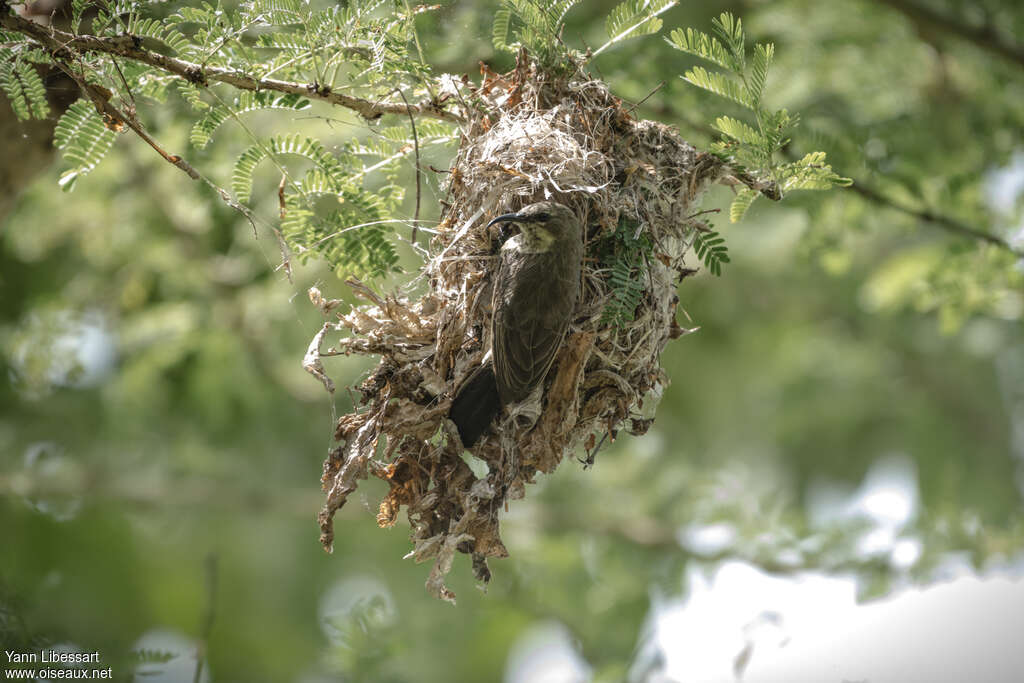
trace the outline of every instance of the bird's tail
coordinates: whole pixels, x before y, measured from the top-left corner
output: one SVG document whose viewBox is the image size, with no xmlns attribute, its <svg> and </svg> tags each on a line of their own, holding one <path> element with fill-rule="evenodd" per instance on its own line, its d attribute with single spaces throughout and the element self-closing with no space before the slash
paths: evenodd
<svg viewBox="0 0 1024 683">
<path fill-rule="evenodd" d="M 455 423 L 464 446 L 471 447 L 499 413 L 501 406 L 493 366 L 489 363 L 480 367 L 460 389 L 453 400 L 449 413 L 450 419 Z"/>
</svg>

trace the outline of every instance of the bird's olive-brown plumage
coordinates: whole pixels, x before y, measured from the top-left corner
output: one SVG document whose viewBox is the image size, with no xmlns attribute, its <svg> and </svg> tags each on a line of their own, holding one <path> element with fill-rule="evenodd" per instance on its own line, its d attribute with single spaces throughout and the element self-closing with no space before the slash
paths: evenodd
<svg viewBox="0 0 1024 683">
<path fill-rule="evenodd" d="M 502 247 L 493 289 L 492 364 L 480 368 L 461 389 L 453 402 L 450 415 L 458 428 L 464 445 L 471 446 L 503 407 L 524 400 L 544 379 L 565 336 L 579 295 L 581 262 L 583 253 L 582 236 L 578 219 L 568 207 L 555 202 L 539 202 L 528 206 L 517 213 L 497 217 L 490 223 L 513 222 L 520 226 L 520 233 L 507 241 Z"/>
<path fill-rule="evenodd" d="M 503 245 L 493 295 L 493 358 L 498 390 L 503 406 L 524 400 L 545 377 L 564 338 L 579 294 L 582 245 L 578 221 L 573 213 L 563 205 L 551 202 L 529 205 L 515 218 L 523 231 Z"/>
</svg>

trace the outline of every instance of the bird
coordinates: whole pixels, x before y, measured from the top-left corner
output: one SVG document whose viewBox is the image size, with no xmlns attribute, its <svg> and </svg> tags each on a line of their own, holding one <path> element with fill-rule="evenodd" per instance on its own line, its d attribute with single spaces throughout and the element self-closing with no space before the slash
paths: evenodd
<svg viewBox="0 0 1024 683">
<path fill-rule="evenodd" d="M 506 241 L 501 247 L 492 298 L 491 357 L 476 370 L 457 392 L 449 411 L 464 446 L 471 448 L 503 408 L 526 399 L 545 378 L 564 339 L 580 294 L 583 245 L 580 221 L 569 207 L 557 202 L 542 201 L 494 218 L 487 227 L 502 223 L 519 224 L 520 232 Z"/>
</svg>

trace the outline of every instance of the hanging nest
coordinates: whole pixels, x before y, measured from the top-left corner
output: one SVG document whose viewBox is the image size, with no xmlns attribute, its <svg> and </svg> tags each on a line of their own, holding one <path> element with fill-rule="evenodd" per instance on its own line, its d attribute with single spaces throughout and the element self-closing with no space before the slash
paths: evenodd
<svg viewBox="0 0 1024 683">
<path fill-rule="evenodd" d="M 695 270 L 685 260 L 696 232 L 708 229 L 695 215 L 700 193 L 727 172 L 716 158 L 693 150 L 674 129 L 654 121 L 636 120 L 606 86 L 578 71 L 571 76 L 545 74 L 522 52 L 515 70 L 501 76 L 485 69 L 482 86 L 461 83 L 459 96 L 468 101 L 461 145 L 449 174 L 443 215 L 424 270 L 428 289 L 416 301 L 399 295 L 379 296 L 357 281 L 348 282 L 366 303 L 324 327 L 312 343 L 304 365 L 328 384 L 319 356 L 356 353 L 380 356 L 379 365 L 359 387 L 362 408 L 338 420 L 335 436 L 339 443 L 324 464 L 322 481 L 327 497 L 319 518 L 323 546 L 332 549 L 334 515 L 367 474 L 383 479 L 391 488 L 379 506 L 378 524 L 394 526 L 401 507 L 406 506 L 415 561 L 435 561 L 426 588 L 441 599 L 455 600 L 443 581 L 457 551 L 471 555 L 476 578 L 489 581 L 487 558 L 508 556 L 499 534 L 499 513 L 542 473 L 551 473 L 565 457 L 586 451 L 590 460 L 600 442 L 622 429 L 637 435 L 647 432 L 667 378 L 658 361 L 667 342 L 687 332 L 676 321 L 679 281 Z M 490 349 L 491 290 L 501 236 L 485 227 L 490 218 L 548 198 L 573 208 L 585 229 L 582 293 L 565 342 L 539 393 L 500 417 L 469 452 L 488 467 L 469 467 L 455 427 L 447 418 L 453 395 Z M 334 348 L 322 349 L 326 333 L 337 328 L 352 332 Z M 326 311 L 332 306 L 313 291 L 314 301 Z"/>
</svg>

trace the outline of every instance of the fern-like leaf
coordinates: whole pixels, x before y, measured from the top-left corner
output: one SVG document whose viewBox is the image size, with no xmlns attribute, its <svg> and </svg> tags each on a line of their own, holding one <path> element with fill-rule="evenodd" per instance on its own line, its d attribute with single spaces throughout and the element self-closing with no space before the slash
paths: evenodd
<svg viewBox="0 0 1024 683">
<path fill-rule="evenodd" d="M 767 78 L 768 71 L 774 56 L 774 45 L 770 43 L 766 44 L 758 44 L 755 46 L 754 55 L 751 66 L 751 75 L 749 83 L 749 88 L 751 96 L 756 103 L 760 102 L 764 89 Z"/>
<path fill-rule="evenodd" d="M 77 35 L 80 31 L 81 20 L 85 11 L 94 4 L 92 0 L 72 0 L 72 9 L 71 32 Z"/>
<path fill-rule="evenodd" d="M 678 4 L 677 0 L 627 0 L 611 10 L 605 22 L 605 27 L 608 37 L 608 41 L 592 53 L 596 56 L 615 44 L 631 38 L 657 33 L 661 28 L 663 23 L 659 16 Z"/>
<path fill-rule="evenodd" d="M 151 18 L 141 18 L 137 16 L 132 16 L 128 28 L 130 34 L 139 38 L 149 38 L 165 45 L 181 55 L 187 53 L 190 45 L 189 40 L 173 26 L 159 20 Z"/>
<path fill-rule="evenodd" d="M 722 40 L 728 51 L 731 63 L 731 67 L 734 71 L 741 72 L 745 69 L 745 39 L 741 20 L 735 17 L 730 12 L 724 12 L 717 18 L 712 20 L 712 27 Z"/>
<path fill-rule="evenodd" d="M 39 74 L 31 63 L 23 60 L 17 64 L 16 69 L 18 76 L 21 81 L 24 93 L 32 116 L 38 119 L 45 119 L 49 114 L 49 105 L 47 100 L 45 87 Z"/>
<path fill-rule="evenodd" d="M 19 120 L 27 120 L 31 118 L 29 106 L 23 87 L 16 70 L 17 61 L 10 49 L 0 49 L 0 85 L 7 97 L 12 109 Z"/>
<path fill-rule="evenodd" d="M 783 179 L 781 184 L 784 192 L 794 190 L 826 190 L 836 186 L 847 186 L 852 184 L 852 180 L 836 174 L 826 160 L 826 152 L 818 151 L 806 155 L 798 161 L 785 165 L 780 169 Z"/>
<path fill-rule="evenodd" d="M 298 188 L 298 193 L 308 198 L 321 195 L 337 195 L 342 192 L 342 186 L 337 177 L 329 174 L 316 167 L 308 170 L 299 183 Z"/>
<path fill-rule="evenodd" d="M 304 19 L 307 15 L 308 10 L 305 3 L 300 0 L 254 0 L 251 5 L 254 12 L 263 16 L 268 22 L 278 24 L 290 24 Z"/>
<path fill-rule="evenodd" d="M 508 37 L 512 10 L 508 4 L 502 4 L 495 13 L 492 29 L 492 42 L 495 49 L 503 51 L 509 51 Z"/>
<path fill-rule="evenodd" d="M 211 108 L 211 105 L 206 102 L 202 99 L 202 90 L 197 86 L 184 80 L 177 80 L 175 85 L 183 99 L 196 111 L 205 111 Z"/>
<path fill-rule="evenodd" d="M 756 109 L 756 105 L 743 85 L 722 72 L 711 72 L 700 66 L 694 66 L 681 77 L 691 84 L 726 98 L 748 109 Z"/>
<path fill-rule="evenodd" d="M 254 171 L 258 165 L 267 155 L 265 148 L 255 145 L 245 150 L 241 156 L 236 160 L 232 176 L 232 188 L 239 202 L 244 203 L 250 201 Z"/>
<path fill-rule="evenodd" d="M 30 60 L 40 56 L 27 53 L 16 54 L 10 48 L 0 48 L 0 87 L 5 93 L 18 120 L 28 120 L 32 118 L 43 119 L 49 115 L 49 106 L 47 101 L 45 88 L 39 75 Z"/>
<path fill-rule="evenodd" d="M 608 272 L 607 279 L 609 297 L 601 316 L 602 323 L 621 328 L 635 320 L 636 311 L 647 291 L 647 260 L 652 251 L 652 243 L 636 221 L 623 217 L 614 232 L 602 240 L 597 249 L 602 268 Z"/>
<path fill-rule="evenodd" d="M 259 110 L 274 109 L 301 111 L 311 107 L 309 100 L 301 96 L 292 94 L 281 95 L 270 92 L 254 92 L 248 91 L 243 93 L 229 109 L 222 106 L 218 106 L 211 109 L 193 125 L 190 137 L 191 143 L 198 148 L 204 148 L 217 129 L 225 120 L 241 114 Z"/>
<path fill-rule="evenodd" d="M 380 221 L 387 213 L 387 208 L 378 193 L 372 193 L 359 189 L 344 189 L 337 193 L 338 209 L 318 216 L 301 195 L 293 194 L 287 198 L 285 215 L 281 228 L 285 239 L 295 247 L 303 262 L 316 253 L 333 266 L 339 277 L 375 278 L 397 270 L 399 258 Z M 314 178 L 310 185 L 320 182 L 331 183 L 329 179 L 321 175 L 314 169 L 307 176 L 307 180 Z"/>
<path fill-rule="evenodd" d="M 247 149 L 236 162 L 232 179 L 232 188 L 240 202 L 249 202 L 251 195 L 253 174 L 259 163 L 269 155 L 296 155 L 307 159 L 326 174 L 337 178 L 340 184 L 346 174 L 336 158 L 327 151 L 318 140 L 297 134 L 286 136 L 277 136 L 271 139 L 265 144 L 256 144 Z"/>
<path fill-rule="evenodd" d="M 64 158 L 72 163 L 74 167 L 63 173 L 58 182 L 64 191 L 71 191 L 78 178 L 90 172 L 102 159 L 114 143 L 116 134 L 105 126 L 91 103 L 83 99 L 79 99 L 63 114 L 54 131 L 55 145 L 63 151 Z"/>
<path fill-rule="evenodd" d="M 728 116 L 724 116 L 717 118 L 714 124 L 714 128 L 731 138 L 740 142 L 753 145 L 757 145 L 761 143 L 763 139 L 762 135 L 746 123 Z"/>
<path fill-rule="evenodd" d="M 698 257 L 713 275 L 721 276 L 721 265 L 730 261 L 724 239 L 715 231 L 711 230 L 706 232 L 698 231 L 694 234 L 693 247 Z"/>
<path fill-rule="evenodd" d="M 782 191 L 799 188 L 808 189 L 833 185 L 841 178 L 830 171 L 819 169 L 817 162 L 807 161 L 781 165 L 776 160 L 776 155 L 789 141 L 788 135 L 797 123 L 797 116 L 789 114 L 787 110 L 768 111 L 761 105 L 775 47 L 769 43 L 755 45 L 748 69 L 742 22 L 727 12 L 712 21 L 714 37 L 691 29 L 672 32 L 669 43 L 679 50 L 692 54 L 721 67 L 724 71 L 711 71 L 696 65 L 681 77 L 689 83 L 725 98 L 753 112 L 756 126 L 729 116 L 718 117 L 713 125 L 724 137 L 711 143 L 710 151 L 723 162 L 735 170 L 769 180 Z M 739 221 L 759 194 L 745 188 L 738 193 L 730 207 L 730 220 Z"/>
<path fill-rule="evenodd" d="M 612 324 L 617 327 L 622 327 L 635 319 L 637 309 L 646 291 L 642 277 L 644 273 L 643 268 L 638 268 L 634 260 L 625 258 L 615 262 L 612 266 L 608 281 L 610 288 L 610 298 L 603 311 L 601 321 L 606 324 Z"/>
<path fill-rule="evenodd" d="M 734 197 L 729 209 L 730 221 L 734 223 L 739 222 L 745 215 L 754 201 L 758 198 L 759 193 L 749 188 L 743 188 Z"/>
<path fill-rule="evenodd" d="M 706 60 L 726 69 L 732 69 L 732 62 L 725 48 L 717 38 L 691 28 L 684 30 L 676 29 L 671 32 L 667 42 L 675 48 Z"/>
</svg>

